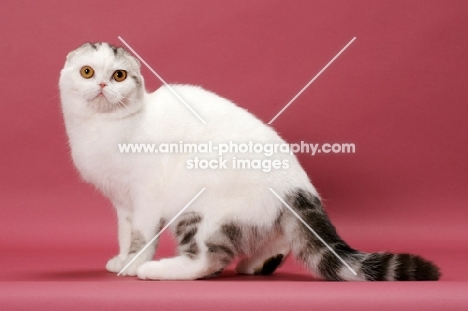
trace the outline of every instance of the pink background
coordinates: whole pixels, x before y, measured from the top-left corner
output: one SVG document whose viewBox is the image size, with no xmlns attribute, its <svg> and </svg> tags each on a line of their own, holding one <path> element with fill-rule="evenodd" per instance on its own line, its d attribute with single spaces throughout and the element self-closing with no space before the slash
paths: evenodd
<svg viewBox="0 0 468 311">
<path fill-rule="evenodd" d="M 187 1 L 3 1 L 0 5 L 1 130 L 0 177 L 0 300 L 5 309 L 38 308 L 64 310 L 95 308 L 117 310 L 135 306 L 167 310 L 194 309 L 253 309 L 284 310 L 345 308 L 371 310 L 385 306 L 389 309 L 464 309 L 468 307 L 467 229 L 468 149 L 467 135 L 468 1 L 462 1 Z M 197 84 L 233 100 L 267 122 L 343 47 L 356 35 L 357 40 L 273 123 L 274 128 L 290 142 L 305 141 L 313 143 L 351 142 L 356 144 L 356 154 L 300 156 L 300 160 L 324 198 L 328 212 L 343 238 L 356 248 L 368 251 L 414 252 L 431 259 L 441 267 L 443 275 L 440 282 L 340 283 L 317 281 L 292 261 L 271 277 L 240 277 L 229 268 L 219 279 L 191 282 L 145 282 L 106 273 L 104 267 L 107 260 L 117 252 L 115 216 L 109 202 L 88 185 L 81 183 L 71 162 L 58 97 L 58 77 L 67 53 L 87 41 L 105 41 L 119 45 L 118 36 L 123 37 L 167 82 Z M 173 251 L 173 241 L 165 234 L 158 256 L 169 256 Z M 144 67 L 147 89 L 153 91 L 162 84 Z"/>
</svg>

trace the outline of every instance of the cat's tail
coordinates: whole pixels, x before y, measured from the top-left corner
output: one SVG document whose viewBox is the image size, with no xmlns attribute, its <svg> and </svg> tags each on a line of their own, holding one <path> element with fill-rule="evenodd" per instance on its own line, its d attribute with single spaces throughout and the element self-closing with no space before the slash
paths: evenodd
<svg viewBox="0 0 468 311">
<path fill-rule="evenodd" d="M 386 252 L 378 253 L 366 253 L 355 250 L 347 245 L 338 235 L 335 228 L 330 221 L 322 206 L 320 199 L 302 190 L 291 192 L 285 200 L 297 215 L 293 215 L 290 211 L 284 211 L 283 216 L 285 233 L 291 245 L 292 251 L 300 261 L 304 263 L 313 273 L 326 280 L 351 281 L 412 281 L 437 280 L 441 277 L 438 267 L 431 262 L 417 255 L 407 254 L 394 254 Z"/>
</svg>

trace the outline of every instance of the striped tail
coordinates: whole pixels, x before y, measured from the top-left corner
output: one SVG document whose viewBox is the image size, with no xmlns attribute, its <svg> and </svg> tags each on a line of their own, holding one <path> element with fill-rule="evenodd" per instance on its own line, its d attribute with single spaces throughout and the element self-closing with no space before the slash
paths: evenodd
<svg viewBox="0 0 468 311">
<path fill-rule="evenodd" d="M 299 260 L 305 264 L 312 272 L 321 278 L 328 280 L 345 281 L 414 281 L 437 280 L 441 277 L 438 267 L 431 262 L 417 255 L 407 254 L 394 254 L 386 252 L 378 253 L 363 253 L 348 246 L 338 235 L 335 228 L 330 221 L 322 206 L 320 199 L 302 190 L 297 190 L 287 196 L 286 201 L 291 208 L 311 227 L 316 234 L 308 228 L 294 215 L 290 213 L 284 223 L 285 232 L 291 243 L 293 252 Z M 328 248 L 321 240 L 327 243 Z"/>
</svg>

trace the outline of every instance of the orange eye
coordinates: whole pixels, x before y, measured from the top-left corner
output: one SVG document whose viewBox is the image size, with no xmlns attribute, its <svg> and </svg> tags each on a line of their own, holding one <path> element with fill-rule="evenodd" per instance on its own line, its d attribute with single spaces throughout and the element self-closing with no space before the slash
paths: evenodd
<svg viewBox="0 0 468 311">
<path fill-rule="evenodd" d="M 125 80 L 127 76 L 127 72 L 124 70 L 117 70 L 113 73 L 113 77 L 115 81 L 120 82 L 124 81 Z"/>
<path fill-rule="evenodd" d="M 89 78 L 93 77 L 94 73 L 94 69 L 89 66 L 85 66 L 81 68 L 80 73 L 85 79 L 89 79 Z"/>
</svg>

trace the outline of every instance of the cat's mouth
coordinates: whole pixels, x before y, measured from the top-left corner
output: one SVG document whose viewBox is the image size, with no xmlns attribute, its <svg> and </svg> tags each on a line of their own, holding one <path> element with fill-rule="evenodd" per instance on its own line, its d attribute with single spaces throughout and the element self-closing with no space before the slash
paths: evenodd
<svg viewBox="0 0 468 311">
<path fill-rule="evenodd" d="M 115 103 L 111 100 L 101 91 L 95 97 L 88 101 L 88 104 L 94 111 L 102 113 L 111 112 L 119 108 L 119 105 Z"/>
<path fill-rule="evenodd" d="M 100 92 L 100 93 L 96 95 L 93 99 L 89 100 L 88 103 L 89 108 L 93 110 L 98 113 L 111 113 L 121 109 L 129 108 L 128 107 L 122 100 L 112 100 L 112 97 L 109 98 L 107 94 L 107 97 L 104 93 Z"/>
<path fill-rule="evenodd" d="M 102 90 L 95 96 L 96 97 L 92 100 L 100 98 L 105 98 L 107 101 L 107 97 L 105 95 L 102 91 Z"/>
</svg>

